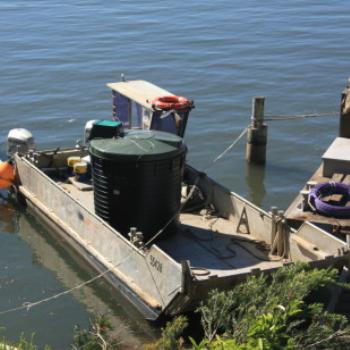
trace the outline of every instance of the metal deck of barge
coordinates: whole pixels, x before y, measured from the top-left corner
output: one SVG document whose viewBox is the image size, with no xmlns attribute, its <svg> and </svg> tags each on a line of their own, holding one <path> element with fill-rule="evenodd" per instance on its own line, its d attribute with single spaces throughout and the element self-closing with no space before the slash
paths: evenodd
<svg viewBox="0 0 350 350">
<path fill-rule="evenodd" d="M 190 260 L 193 266 L 191 270 L 200 277 L 212 274 L 219 276 L 225 276 L 230 269 L 250 269 L 253 267 L 263 269 L 271 266 L 278 267 L 283 265 L 282 259 L 278 259 L 273 263 L 269 257 L 269 250 L 267 246 L 261 242 L 253 240 L 247 234 L 236 232 L 237 222 L 233 222 L 216 216 L 197 213 L 181 213 L 179 219 L 180 224 L 176 233 L 158 241 L 157 245 L 175 260 L 179 263 L 185 260 Z M 60 186 L 74 198 L 92 211 L 94 210 L 93 194 L 92 190 L 79 190 L 74 184 L 68 183 L 60 183 Z"/>
</svg>

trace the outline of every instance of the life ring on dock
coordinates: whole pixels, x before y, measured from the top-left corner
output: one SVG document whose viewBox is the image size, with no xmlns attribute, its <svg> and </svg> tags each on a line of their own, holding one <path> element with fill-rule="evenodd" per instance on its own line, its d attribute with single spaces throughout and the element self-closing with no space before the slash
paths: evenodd
<svg viewBox="0 0 350 350">
<path fill-rule="evenodd" d="M 152 106 L 155 108 L 163 110 L 181 110 L 190 108 L 192 104 L 191 100 L 181 96 L 170 95 L 168 96 L 162 96 L 155 98 L 152 102 Z"/>
<path fill-rule="evenodd" d="M 0 189 L 6 189 L 10 188 L 13 183 L 15 176 L 14 166 L 8 162 L 4 162 L 0 161 Z"/>
<path fill-rule="evenodd" d="M 350 218 L 350 206 L 343 206 L 329 203 L 322 200 L 323 197 L 337 194 L 339 195 L 343 195 L 343 202 L 346 203 L 350 200 L 350 186 L 343 183 L 330 182 L 316 185 L 311 191 L 309 195 L 309 205 L 317 212 L 322 215 L 338 218 L 346 219 Z"/>
</svg>

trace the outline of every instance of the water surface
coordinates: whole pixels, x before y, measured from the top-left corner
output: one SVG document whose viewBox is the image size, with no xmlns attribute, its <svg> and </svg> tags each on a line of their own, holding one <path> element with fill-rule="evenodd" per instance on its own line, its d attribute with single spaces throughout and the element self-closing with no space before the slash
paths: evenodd
<svg viewBox="0 0 350 350">
<path fill-rule="evenodd" d="M 283 2 L 274 0 L 264 3 L 258 0 L 236 1 L 221 0 L 176 2 L 168 0 L 161 1 L 45 0 L 1 0 L 0 5 L 0 115 L 1 121 L 0 138 L 3 142 L 1 156 L 5 158 L 5 140 L 8 130 L 15 127 L 26 127 L 33 132 L 39 147 L 56 147 L 63 144 L 71 145 L 82 136 L 83 125 L 87 119 L 105 118 L 111 116 L 111 95 L 104 83 L 118 80 L 122 72 L 129 79 L 146 79 L 180 95 L 195 99 L 196 108 L 192 113 L 186 136 L 189 151 L 188 162 L 201 169 L 208 167 L 213 159 L 234 140 L 249 123 L 252 96 L 261 95 L 266 96 L 266 114 L 330 113 L 328 117 L 313 119 L 269 123 L 268 158 L 266 168 L 247 167 L 244 161 L 244 140 L 226 157 L 209 170 L 209 174 L 221 183 L 265 208 L 275 205 L 286 208 L 305 181 L 319 164 L 319 157 L 338 133 L 338 116 L 340 95 L 350 71 L 348 38 L 350 33 L 347 14 L 350 9 L 348 2 L 302 1 Z M 26 300 L 34 300 L 70 287 L 91 276 L 77 262 L 73 262 L 63 248 L 31 217 L 4 201 L 0 206 L 0 260 L 0 310 L 16 306 Z M 111 310 L 113 322 L 118 325 L 126 341 L 137 346 L 152 332 L 137 316 L 131 317 L 103 286 L 91 286 L 71 295 L 32 310 L 2 316 L 1 322 L 6 328 L 4 334 L 14 339 L 23 331 L 27 333 L 36 332 L 39 344 L 50 343 L 59 348 L 67 348 L 71 340 L 72 326 L 77 323 L 87 325 L 90 313 L 99 310 Z"/>
</svg>

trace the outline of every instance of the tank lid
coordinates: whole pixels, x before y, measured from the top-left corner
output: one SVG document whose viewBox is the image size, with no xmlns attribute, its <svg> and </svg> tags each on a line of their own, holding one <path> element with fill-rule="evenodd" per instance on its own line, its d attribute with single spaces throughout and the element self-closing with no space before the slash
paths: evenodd
<svg viewBox="0 0 350 350">
<path fill-rule="evenodd" d="M 111 127 L 118 127 L 122 125 L 123 124 L 119 121 L 109 120 L 95 120 L 93 124 L 94 125 L 98 126 Z"/>
<path fill-rule="evenodd" d="M 124 137 L 128 138 L 129 137 L 140 139 L 138 138 L 144 138 L 148 139 L 152 138 L 178 148 L 183 144 L 183 139 L 179 136 L 175 134 L 172 133 L 155 130 L 126 130 L 124 133 Z"/>
<path fill-rule="evenodd" d="M 181 143 L 180 146 L 172 144 L 163 140 L 159 140 L 156 136 L 157 133 L 151 132 L 139 132 L 134 135 L 130 134 L 126 137 L 122 138 L 102 139 L 94 139 L 90 142 L 89 151 L 93 156 L 107 160 L 118 161 L 148 161 L 166 159 L 177 155 L 185 151 L 185 148 Z"/>
</svg>

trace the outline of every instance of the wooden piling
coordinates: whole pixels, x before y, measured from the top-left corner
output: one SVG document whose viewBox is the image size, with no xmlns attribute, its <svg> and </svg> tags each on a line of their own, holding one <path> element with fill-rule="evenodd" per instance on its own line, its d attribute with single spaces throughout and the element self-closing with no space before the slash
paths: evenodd
<svg viewBox="0 0 350 350">
<path fill-rule="evenodd" d="M 278 211 L 277 207 L 272 206 L 270 211 L 271 217 L 271 242 L 270 253 L 272 254 L 274 253 L 275 245 L 274 246 L 275 239 L 277 232 L 277 215 Z"/>
<path fill-rule="evenodd" d="M 283 257 L 285 248 L 285 243 L 286 223 L 284 217 L 284 211 L 282 210 L 278 210 L 279 223 L 278 234 L 279 235 L 278 238 L 276 248 L 276 255 Z"/>
<path fill-rule="evenodd" d="M 251 122 L 248 128 L 247 135 L 246 156 L 246 160 L 249 162 L 259 164 L 264 164 L 266 161 L 267 132 L 267 126 L 264 122 L 264 107 L 265 97 L 254 97 L 252 101 L 252 111 Z"/>
<path fill-rule="evenodd" d="M 339 136 L 342 137 L 346 138 L 350 138 L 350 78 L 349 78 L 347 87 L 343 90 L 341 97 L 340 116 Z"/>
</svg>

